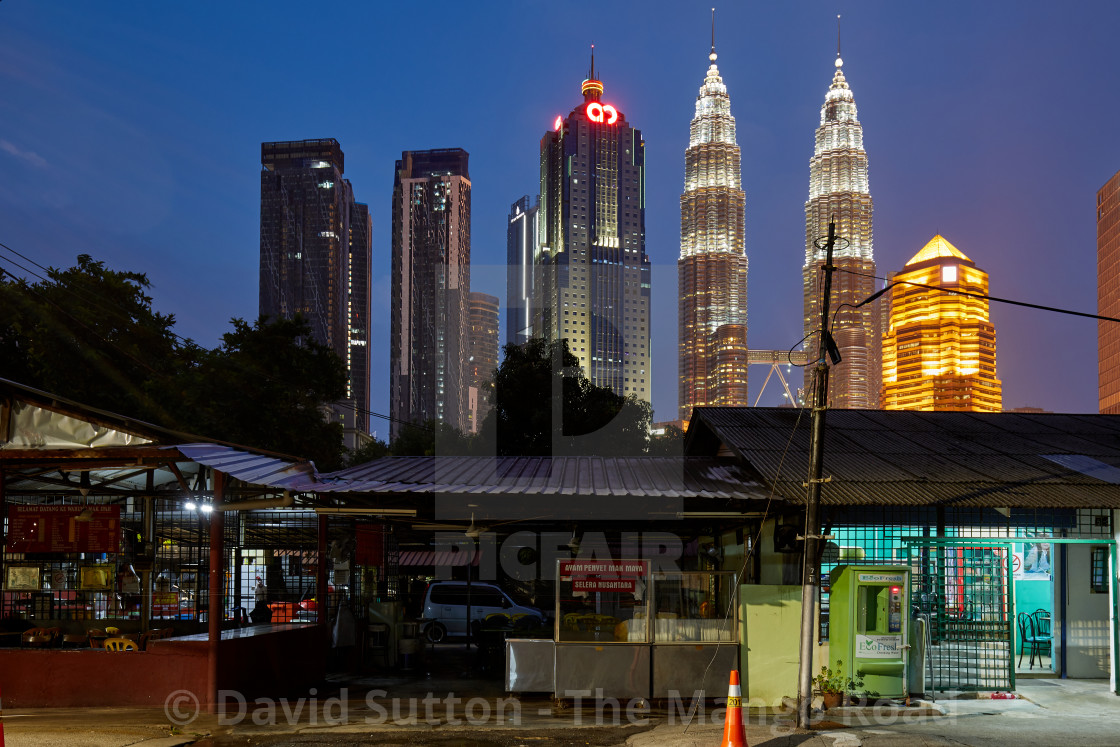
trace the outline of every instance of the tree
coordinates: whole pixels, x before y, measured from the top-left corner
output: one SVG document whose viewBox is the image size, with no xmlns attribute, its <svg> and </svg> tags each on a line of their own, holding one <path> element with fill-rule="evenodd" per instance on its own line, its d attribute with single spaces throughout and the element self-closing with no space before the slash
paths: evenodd
<svg viewBox="0 0 1120 747">
<path fill-rule="evenodd" d="M 429 420 L 422 424 L 410 424 L 403 426 L 389 448 L 391 454 L 395 456 L 440 456 L 467 455 L 473 453 L 474 437 L 465 434 L 448 424 Z"/>
<path fill-rule="evenodd" d="M 505 345 L 505 359 L 496 371 L 491 410 L 481 429 L 483 442 L 494 442 L 497 453 L 503 455 L 546 455 L 557 454 L 608 455 L 635 455 L 645 453 L 651 406 L 633 396 L 624 397 L 588 381 L 579 369 L 578 360 L 569 350 L 566 341 L 550 342 L 535 337 L 522 345 Z"/>
<path fill-rule="evenodd" d="M 385 441 L 375 438 L 371 438 L 356 449 L 349 451 L 346 457 L 346 467 L 352 467 L 369 462 L 391 454 L 389 445 Z"/>
<path fill-rule="evenodd" d="M 0 278 L 0 376 L 88 405 L 199 436 L 313 459 L 321 470 L 340 467 L 343 450 L 341 425 L 325 420 L 325 405 L 345 397 L 345 365 L 332 350 L 310 340 L 308 325 L 300 319 L 257 322 L 252 325 L 235 318 L 220 347 L 209 351 L 174 334 L 174 316 L 154 312 L 147 277 L 141 273 L 113 271 L 83 253 L 73 269 L 48 269 L 46 279 L 34 284 L 14 277 Z"/>
<path fill-rule="evenodd" d="M 332 470 L 342 466 L 343 430 L 341 423 L 327 421 L 326 404 L 343 399 L 346 393 L 346 371 L 342 360 L 328 347 L 310 338 L 310 326 L 298 315 L 293 319 L 270 320 L 263 317 L 251 325 L 240 319 L 230 320 L 234 330 L 223 335 L 221 347 L 203 354 L 200 363 L 182 374 L 180 419 L 190 424 L 193 431 L 213 438 L 312 459 L 320 470 Z"/>
<path fill-rule="evenodd" d="M 154 312 L 147 290 L 150 284 L 145 274 L 110 270 L 84 253 L 69 270 L 47 269 L 47 279 L 33 284 L 13 277 L 0 281 L 0 376 L 93 406 L 145 420 L 172 425 L 166 402 L 167 389 L 178 370 L 189 363 L 198 348 L 175 337 L 173 316 Z"/>
<path fill-rule="evenodd" d="M 675 425 L 668 425 L 662 434 L 651 436 L 649 441 L 648 452 L 651 456 L 683 456 L 685 431 Z"/>
</svg>

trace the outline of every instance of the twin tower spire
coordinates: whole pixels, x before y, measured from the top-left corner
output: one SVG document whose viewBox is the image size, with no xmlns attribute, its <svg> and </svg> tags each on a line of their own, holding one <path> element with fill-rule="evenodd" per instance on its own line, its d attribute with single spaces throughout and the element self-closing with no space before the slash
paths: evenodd
<svg viewBox="0 0 1120 747">
<path fill-rule="evenodd" d="M 741 158 L 727 89 L 716 64 L 715 13 L 713 8 L 710 65 L 698 95 L 686 153 L 685 186 L 681 198 L 681 250 L 678 265 L 679 315 L 679 418 L 687 420 L 696 406 L 749 406 L 747 373 L 750 362 L 770 362 L 770 351 L 750 351 L 747 339 L 747 288 L 748 260 L 745 250 L 745 196 L 741 179 Z M 868 188 L 867 163 L 854 98 L 842 71 L 838 15 L 836 72 L 824 100 L 811 165 L 809 198 L 805 205 L 804 324 L 807 335 L 816 331 L 820 305 L 818 276 L 824 255 L 815 247 L 833 215 L 838 217 L 837 233 L 849 242 L 836 255 L 833 263 L 855 273 L 833 287 L 832 309 L 858 302 L 872 294 L 875 272 L 871 229 L 872 203 Z M 879 395 L 879 335 L 873 306 L 854 310 L 844 306 L 835 323 L 843 362 L 833 369 L 830 386 L 831 407 L 877 408 Z M 808 337 L 807 348 L 815 350 L 815 338 Z"/>
</svg>

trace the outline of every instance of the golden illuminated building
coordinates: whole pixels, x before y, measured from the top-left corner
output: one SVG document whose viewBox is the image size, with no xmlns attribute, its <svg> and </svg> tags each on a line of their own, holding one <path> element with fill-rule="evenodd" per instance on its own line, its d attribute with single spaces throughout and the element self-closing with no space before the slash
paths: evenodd
<svg viewBox="0 0 1120 747">
<path fill-rule="evenodd" d="M 1120 318 L 1120 172 L 1117 172 L 1097 193 L 1097 255 L 1098 315 Z M 1120 324 L 1098 319 L 1099 411 L 1103 414 L 1120 414 Z"/>
<path fill-rule="evenodd" d="M 810 193 L 805 205 L 806 229 L 806 251 L 803 269 L 803 318 L 807 349 L 812 359 L 818 349 L 825 254 L 823 238 L 827 235 L 829 222 L 835 220 L 838 240 L 835 247 L 830 307 L 833 311 L 832 332 L 843 360 L 830 371 L 828 406 L 835 408 L 878 408 L 880 379 L 880 317 L 878 304 L 858 305 L 876 291 L 872 227 L 873 202 L 869 190 L 868 161 L 854 97 L 842 69 L 843 62 L 839 55 L 835 62 L 835 72 L 820 113 L 820 124 L 816 131 L 814 153 L 810 163 Z M 813 366 L 805 367 L 805 392 L 812 391 Z"/>
<path fill-rule="evenodd" d="M 891 276 L 889 326 L 882 342 L 882 405 L 884 409 L 901 410 L 1001 412 L 1002 408 L 1001 383 L 996 374 L 996 332 L 989 318 L 988 275 L 942 236 L 937 235 L 907 263 L 903 271 Z M 953 291 L 962 291 L 973 295 L 962 295 Z"/>
<path fill-rule="evenodd" d="M 735 124 L 726 87 L 717 68 L 713 41 L 708 71 L 698 96 L 690 130 L 690 143 L 686 153 L 685 189 L 681 197 L 681 251 L 678 263 L 679 306 L 679 418 L 690 419 L 694 407 L 706 405 L 739 406 L 748 405 L 747 294 L 748 261 L 744 249 L 745 196 L 741 182 L 740 150 L 735 137 Z"/>
</svg>

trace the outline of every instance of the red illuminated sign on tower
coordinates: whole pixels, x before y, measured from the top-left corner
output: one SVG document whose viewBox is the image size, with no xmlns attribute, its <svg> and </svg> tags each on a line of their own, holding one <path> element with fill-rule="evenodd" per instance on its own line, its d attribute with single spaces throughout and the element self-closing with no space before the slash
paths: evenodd
<svg viewBox="0 0 1120 747">
<path fill-rule="evenodd" d="M 599 103 L 594 101 L 587 105 L 585 110 L 588 117 L 591 121 L 600 123 L 604 122 L 609 125 L 615 124 L 620 116 L 617 111 L 612 105 Z"/>
<path fill-rule="evenodd" d="M 563 119 L 559 114 L 554 123 L 554 129 L 558 132 L 562 127 L 563 123 Z"/>
</svg>

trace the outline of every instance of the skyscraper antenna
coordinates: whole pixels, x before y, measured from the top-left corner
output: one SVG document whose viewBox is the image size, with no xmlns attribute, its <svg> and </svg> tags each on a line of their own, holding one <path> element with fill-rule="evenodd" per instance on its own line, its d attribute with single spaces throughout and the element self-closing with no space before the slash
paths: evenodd
<svg viewBox="0 0 1120 747">
<path fill-rule="evenodd" d="M 591 64 L 589 76 L 589 79 L 595 80 L 594 57 L 594 45 L 592 42 L 591 47 Z"/>
<path fill-rule="evenodd" d="M 841 58 L 841 35 L 840 22 L 841 16 L 839 13 L 837 16 L 837 58 Z"/>
<path fill-rule="evenodd" d="M 713 6 L 712 11 L 712 21 L 711 44 L 711 53 L 715 53 L 714 43 L 715 23 L 715 9 Z"/>
</svg>

